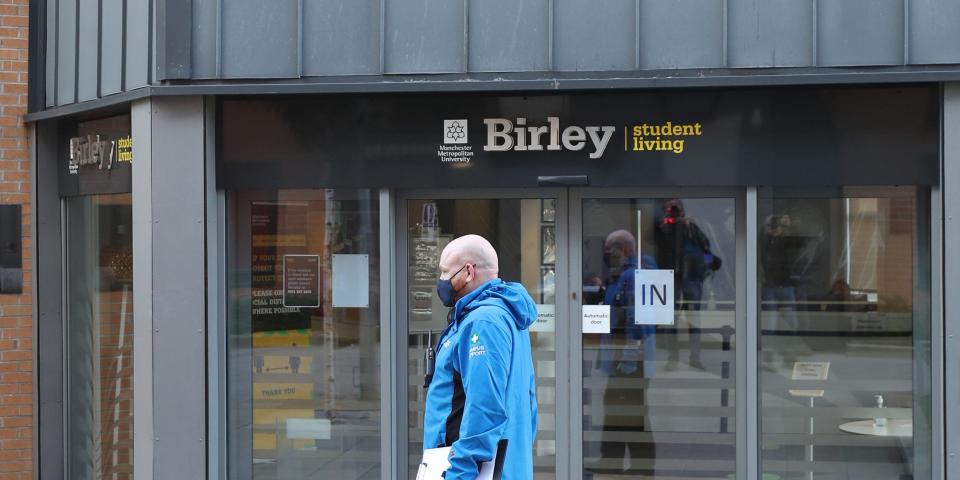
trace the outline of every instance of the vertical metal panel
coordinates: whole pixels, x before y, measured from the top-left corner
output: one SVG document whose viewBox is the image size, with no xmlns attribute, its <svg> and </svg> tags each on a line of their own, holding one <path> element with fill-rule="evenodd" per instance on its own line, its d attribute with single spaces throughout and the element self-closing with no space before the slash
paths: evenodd
<svg viewBox="0 0 960 480">
<path fill-rule="evenodd" d="M 944 294 L 943 311 L 945 338 L 944 366 L 945 388 L 944 422 L 946 431 L 946 478 L 953 480 L 960 478 L 960 297 L 954 293 L 960 290 L 960 250 L 948 247 L 960 245 L 960 133 L 960 83 L 949 83 L 944 86 L 943 139 L 942 213 L 943 217 L 943 283 L 941 289 Z"/>
<path fill-rule="evenodd" d="M 817 57 L 819 66 L 872 65 L 896 65 L 904 63 L 904 11 L 903 0 L 818 0 L 817 11 Z"/>
<path fill-rule="evenodd" d="M 216 189 L 216 155 L 215 136 L 204 134 L 205 154 L 206 236 L 207 296 L 207 375 L 208 447 L 207 451 L 208 465 L 207 480 L 225 480 L 227 476 L 227 434 L 226 421 L 227 415 L 226 386 L 227 382 L 226 313 L 227 309 L 226 268 L 226 201 L 224 192 Z M 204 99 L 204 133 L 216 132 L 216 98 L 209 97 Z"/>
<path fill-rule="evenodd" d="M 57 106 L 76 102 L 76 64 L 77 42 L 77 5 L 76 0 L 58 0 L 59 8 L 58 14 L 57 67 Z"/>
<path fill-rule="evenodd" d="M 640 0 L 639 25 L 639 61 L 641 69 L 711 68 L 724 66 L 724 54 L 723 50 L 724 36 L 724 0 L 675 0 L 668 2 L 660 0 Z"/>
<path fill-rule="evenodd" d="M 37 451 L 39 472 L 39 478 L 65 478 L 64 463 L 63 358 L 62 287 L 63 258 L 61 226 L 61 203 L 58 192 L 58 131 L 56 121 L 47 121 L 36 124 L 35 131 L 36 144 L 34 161 L 35 191 L 34 217 L 35 233 L 35 281 L 32 300 L 36 310 L 35 327 L 37 385 L 36 413 L 39 447 Z"/>
<path fill-rule="evenodd" d="M 98 0 L 79 0 L 78 21 L 79 25 L 78 86 L 78 102 L 97 98 L 98 94 L 99 56 L 99 30 L 98 26 L 100 16 L 98 4 Z"/>
<path fill-rule="evenodd" d="M 758 210 L 757 187 L 748 187 L 745 193 L 737 196 L 736 243 L 737 261 L 736 290 L 737 294 L 736 357 L 737 364 L 744 366 L 736 368 L 736 448 L 737 478 L 758 479 L 758 465 L 759 434 L 758 391 L 759 378 L 758 359 L 759 343 L 758 336 L 759 330 L 757 286 Z"/>
<path fill-rule="evenodd" d="M 597 70 L 634 70 L 637 66 L 637 19 L 637 5 L 635 0 L 604 0 L 601 4 L 588 0 L 555 0 L 554 62 L 555 70 L 562 71 Z"/>
<path fill-rule="evenodd" d="M 216 0 L 192 1 L 192 37 L 191 48 L 192 78 L 215 78 L 217 74 L 217 55 L 219 24 L 218 19 L 220 2 Z"/>
<path fill-rule="evenodd" d="M 914 64 L 960 63 L 960 6 L 960 2 L 953 0 L 909 0 L 908 5 L 909 17 L 908 21 L 909 29 L 909 63 Z"/>
<path fill-rule="evenodd" d="M 150 59 L 150 23 L 149 2 L 142 0 L 127 0 L 126 32 L 125 89 L 128 90 L 147 85 Z"/>
<path fill-rule="evenodd" d="M 727 0 L 728 8 L 728 67 L 765 67 L 808 66 L 813 64 L 812 38 L 813 32 L 813 0 Z"/>
<path fill-rule="evenodd" d="M 470 71 L 544 71 L 550 69 L 550 0 L 487 0 L 470 2 L 468 8 L 469 33 L 468 66 Z"/>
<path fill-rule="evenodd" d="M 222 77 L 297 77 L 299 60 L 298 47 L 300 24 L 298 1 L 265 2 L 260 0 L 223 0 L 222 11 L 223 18 L 222 47 Z"/>
<path fill-rule="evenodd" d="M 57 18 L 59 0 L 47 0 L 46 9 L 46 28 L 45 61 L 46 65 L 45 70 L 45 79 L 46 87 L 44 104 L 48 107 L 56 105 L 57 98 L 56 96 L 57 74 L 58 42 L 57 44 L 58 33 Z"/>
<path fill-rule="evenodd" d="M 944 365 L 944 332 L 942 276 L 943 254 L 943 220 L 941 188 L 935 185 L 930 192 L 930 272 L 930 292 L 929 303 L 931 318 L 931 354 L 930 363 L 932 367 L 932 442 L 931 447 L 933 459 L 930 466 L 931 480 L 944 480 L 944 466 L 946 462 L 944 437 L 947 428 L 944 424 Z"/>
<path fill-rule="evenodd" d="M 157 67 L 155 71 L 159 80 L 180 79 L 187 79 L 191 77 L 192 55 L 191 45 L 192 41 L 192 21 L 193 17 L 192 0 L 155 0 L 156 58 Z"/>
<path fill-rule="evenodd" d="M 132 225 L 134 321 L 133 335 L 134 339 L 133 375 L 136 380 L 133 393 L 134 439 L 134 479 L 152 479 L 154 456 L 153 373 L 153 306 L 152 283 L 153 272 L 152 203 L 152 191 L 151 172 L 152 168 L 151 141 L 152 108 L 150 98 L 133 103 L 131 107 L 131 133 L 133 141 L 132 184 Z"/>
<path fill-rule="evenodd" d="M 385 0 L 385 73 L 457 73 L 466 71 L 465 44 L 465 0 Z"/>
<path fill-rule="evenodd" d="M 380 21 L 381 9 L 379 0 L 303 0 L 303 75 L 310 76 L 368 74 L 380 73 Z"/>
<path fill-rule="evenodd" d="M 106 95 L 122 91 L 123 45 L 123 16 L 123 0 L 101 0 L 102 9 L 101 16 L 101 43 L 100 66 L 100 95 Z"/>
<path fill-rule="evenodd" d="M 380 443 L 381 451 L 380 464 L 381 480 L 390 480 L 400 478 L 399 471 L 406 470 L 406 465 L 397 454 L 398 446 L 407 432 L 400 427 L 399 417 L 406 414 L 396 399 L 401 389 L 405 388 L 406 382 L 400 382 L 396 372 L 398 362 L 394 360 L 406 344 L 407 335 L 397 329 L 397 283 L 393 280 L 397 270 L 404 270 L 395 268 L 397 236 L 394 196 L 390 190 L 382 189 L 379 193 L 380 304 L 380 391 L 387 394 L 381 394 L 380 410 L 381 418 L 381 428 Z"/>
<path fill-rule="evenodd" d="M 205 333 L 206 329 L 205 244 L 205 185 L 203 101 L 201 97 L 158 97 L 153 99 L 151 143 L 152 156 L 162 161 L 162 168 L 151 169 L 152 222 L 154 359 L 154 478 L 206 478 L 206 408 Z"/>
</svg>

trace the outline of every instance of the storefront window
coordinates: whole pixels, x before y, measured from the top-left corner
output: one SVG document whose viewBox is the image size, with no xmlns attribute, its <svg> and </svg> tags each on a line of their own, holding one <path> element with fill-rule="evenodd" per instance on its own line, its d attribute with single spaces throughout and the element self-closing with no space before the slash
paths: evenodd
<svg viewBox="0 0 960 480">
<path fill-rule="evenodd" d="M 66 388 L 67 476 L 72 479 L 133 478 L 133 334 L 132 219 L 131 198 L 129 194 L 70 197 L 66 202 L 67 262 L 66 369 Z"/>
<path fill-rule="evenodd" d="M 772 193 L 759 201 L 758 252 L 760 311 L 761 466 L 765 478 L 800 479 L 870 478 L 875 479 L 929 478 L 930 398 L 930 316 L 928 308 L 929 246 L 922 240 L 929 221 L 914 189 L 889 188 L 847 193 L 833 198 L 800 198 Z"/>
<path fill-rule="evenodd" d="M 376 191 L 365 190 L 284 190 L 260 193 L 246 192 L 232 194 L 229 205 L 228 330 L 228 415 L 229 477 L 235 479 L 279 480 L 308 478 L 365 479 L 380 477 L 380 390 L 379 217 Z"/>
<path fill-rule="evenodd" d="M 409 478 L 415 478 L 422 453 L 426 363 L 424 357 L 426 349 L 437 342 L 439 335 L 447 325 L 448 308 L 443 306 L 436 294 L 439 257 L 444 247 L 453 239 L 466 234 L 478 234 L 489 240 L 497 251 L 499 259 L 499 276 L 506 281 L 521 282 L 538 306 L 538 321 L 529 327 L 536 381 L 536 394 L 538 406 L 538 432 L 533 448 L 534 478 L 538 480 L 555 478 L 556 451 L 556 292 L 555 283 L 558 264 L 557 239 L 557 201 L 554 197 L 525 199 L 437 199 L 408 201 L 406 230 L 409 267 L 407 276 L 408 363 L 410 369 L 407 383 L 409 431 Z"/>
</svg>

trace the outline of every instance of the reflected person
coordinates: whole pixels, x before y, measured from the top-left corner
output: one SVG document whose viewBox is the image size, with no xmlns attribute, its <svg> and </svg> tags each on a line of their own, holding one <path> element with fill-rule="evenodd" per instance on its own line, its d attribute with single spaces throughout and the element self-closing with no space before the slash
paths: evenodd
<svg viewBox="0 0 960 480">
<path fill-rule="evenodd" d="M 685 318 L 688 325 L 689 349 L 689 365 L 694 368 L 704 369 L 701 359 L 699 312 L 702 308 L 703 286 L 706 279 L 722 265 L 721 259 L 712 252 L 709 239 L 696 223 L 687 217 L 682 200 L 678 199 L 670 199 L 663 202 L 662 214 L 655 217 L 654 238 L 656 246 L 656 261 L 660 269 L 672 269 L 674 273 L 674 291 L 678 309 L 689 314 L 677 317 L 677 345 L 670 352 L 668 364 L 671 368 L 676 365 L 679 355 L 679 345 L 680 321 Z"/>
<path fill-rule="evenodd" d="M 638 265 L 637 244 L 633 235 L 625 230 L 616 230 L 605 238 L 603 258 L 606 270 L 603 280 L 603 297 L 602 304 L 610 306 L 610 334 L 602 335 L 597 368 L 607 377 L 608 382 L 603 394 L 603 434 L 601 442 L 602 458 L 607 459 L 655 459 L 654 443 L 650 442 L 624 441 L 624 435 L 635 435 L 648 430 L 647 417 L 637 408 L 646 404 L 646 391 L 641 380 L 653 377 L 655 364 L 655 326 L 635 324 L 635 278 Z M 643 268 L 657 268 L 652 257 L 644 257 Z M 640 465 L 631 462 L 634 468 Z"/>
</svg>

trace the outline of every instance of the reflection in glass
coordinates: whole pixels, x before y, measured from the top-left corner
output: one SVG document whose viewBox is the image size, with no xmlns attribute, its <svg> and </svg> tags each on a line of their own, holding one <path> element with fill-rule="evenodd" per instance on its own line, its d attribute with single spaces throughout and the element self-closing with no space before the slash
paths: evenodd
<svg viewBox="0 0 960 480">
<path fill-rule="evenodd" d="M 228 309 L 228 437 L 230 478 L 265 480 L 332 478 L 343 480 L 380 478 L 380 388 L 379 221 L 377 193 L 364 190 L 282 190 L 264 193 L 234 193 L 231 199 L 228 283 L 230 303 Z M 333 291 L 343 286 L 349 290 L 338 290 L 339 301 L 335 304 Z"/>
<path fill-rule="evenodd" d="M 541 227 L 545 214 L 540 199 L 477 199 L 439 200 L 410 200 L 407 205 L 408 311 L 408 404 L 409 478 L 415 478 L 422 451 L 425 365 L 424 352 L 446 326 L 448 309 L 441 304 L 436 294 L 437 268 L 441 251 L 451 239 L 467 234 L 477 234 L 487 238 L 498 252 L 501 278 L 523 284 L 530 295 L 540 303 L 539 308 L 554 309 L 554 266 L 544 264 L 548 257 L 544 247 L 549 246 L 555 252 L 555 239 L 548 245 L 543 244 Z M 538 322 L 530 327 L 539 407 L 537 440 L 534 445 L 534 471 L 536 479 L 555 479 L 556 450 L 555 417 L 556 388 L 555 381 L 555 327 L 552 323 L 542 324 Z"/>
<path fill-rule="evenodd" d="M 587 199 L 583 201 L 582 290 L 583 305 L 608 305 L 610 314 L 610 334 L 583 334 L 584 478 L 646 478 L 656 476 L 684 478 L 725 478 L 735 471 L 734 341 L 735 309 L 735 256 L 734 201 L 730 199 Z M 669 270 L 673 276 L 674 312 L 671 325 L 654 325 L 637 294 L 638 269 Z"/>
<path fill-rule="evenodd" d="M 760 201 L 759 259 L 760 281 L 762 471 L 784 479 L 824 479 L 857 478 L 882 479 L 925 478 L 929 477 L 929 453 L 912 439 L 929 437 L 929 381 L 923 379 L 929 375 L 929 314 L 917 297 L 922 272 L 930 269 L 918 243 L 917 201 L 913 189 L 878 189 L 854 198 L 785 198 L 774 195 Z"/>
<path fill-rule="evenodd" d="M 67 372 L 66 385 L 67 476 L 74 479 L 133 478 L 133 340 L 132 211 L 130 194 L 74 197 L 67 199 L 67 304 L 66 341 Z"/>
</svg>

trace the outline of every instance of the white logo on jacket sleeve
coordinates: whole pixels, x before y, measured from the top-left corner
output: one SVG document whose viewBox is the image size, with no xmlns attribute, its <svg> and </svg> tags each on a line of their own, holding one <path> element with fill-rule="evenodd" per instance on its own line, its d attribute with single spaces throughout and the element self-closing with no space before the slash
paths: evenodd
<svg viewBox="0 0 960 480">
<path fill-rule="evenodd" d="M 476 356 L 480 356 L 485 354 L 485 347 L 480 343 L 480 338 L 478 334 L 475 333 L 470 336 L 470 344 L 469 357 L 471 358 Z"/>
</svg>

